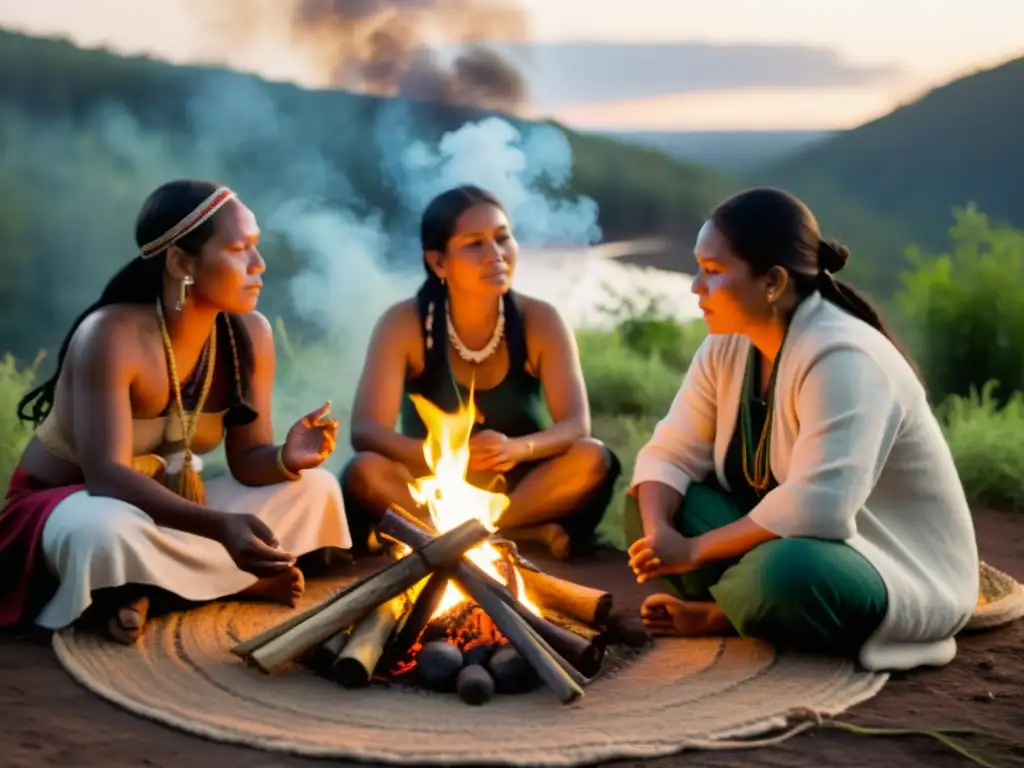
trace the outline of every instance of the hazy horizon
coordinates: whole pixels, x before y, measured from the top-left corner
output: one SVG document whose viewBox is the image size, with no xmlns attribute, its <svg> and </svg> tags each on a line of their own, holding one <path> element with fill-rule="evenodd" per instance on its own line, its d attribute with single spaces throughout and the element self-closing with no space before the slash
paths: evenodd
<svg viewBox="0 0 1024 768">
<path fill-rule="evenodd" d="M 460 25 L 458 44 L 481 40 L 513 65 L 530 93 L 529 116 L 552 117 L 577 129 L 603 131 L 799 131 L 851 128 L 882 115 L 945 82 L 1024 54 L 1024 4 L 1016 0 L 975 0 L 968 15 L 953 5 L 939 7 L 928 0 L 863 0 L 854 8 L 802 0 L 720 0 L 711 8 L 673 0 L 643 0 L 601 8 L 590 0 L 522 0 L 515 5 L 487 0 L 369 0 L 356 4 L 334 2 L 360 24 L 373 15 L 430 11 L 443 20 L 424 40 L 443 52 L 445 25 Z M 105 47 L 125 54 L 145 54 L 175 63 L 216 64 L 310 87 L 337 86 L 324 63 L 322 48 L 313 55 L 309 28 L 301 39 L 292 34 L 290 12 L 300 0 L 223 0 L 214 7 L 195 0 L 98 0 L 70 8 L 64 0 L 0 0 L 0 27 L 35 35 L 65 37 L 86 48 Z M 342 41 L 366 47 L 366 38 Z"/>
</svg>

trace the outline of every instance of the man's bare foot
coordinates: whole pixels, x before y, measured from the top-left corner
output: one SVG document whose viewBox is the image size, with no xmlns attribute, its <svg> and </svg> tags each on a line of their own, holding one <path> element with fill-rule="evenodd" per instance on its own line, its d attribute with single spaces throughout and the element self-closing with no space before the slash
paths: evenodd
<svg viewBox="0 0 1024 768">
<path fill-rule="evenodd" d="M 134 645 L 141 634 L 147 620 L 149 607 L 149 596 L 141 596 L 129 601 L 118 608 L 107 620 L 107 635 L 113 640 L 124 645 Z"/>
<path fill-rule="evenodd" d="M 723 636 L 732 633 L 731 625 L 722 609 L 715 602 L 684 601 L 667 594 L 656 594 L 647 598 L 641 608 L 641 618 L 645 626 L 654 634 L 691 637 Z"/>
<path fill-rule="evenodd" d="M 294 608 L 305 589 L 304 575 L 297 567 L 291 567 L 280 574 L 270 577 L 261 578 L 256 583 L 237 595 L 238 599 L 275 602 Z"/>
<path fill-rule="evenodd" d="M 500 535 L 517 543 L 530 542 L 539 543 L 545 546 L 553 557 L 560 560 L 566 559 L 570 556 L 571 544 L 570 536 L 559 523 L 550 522 L 541 524 L 511 528 L 501 530 Z"/>
</svg>

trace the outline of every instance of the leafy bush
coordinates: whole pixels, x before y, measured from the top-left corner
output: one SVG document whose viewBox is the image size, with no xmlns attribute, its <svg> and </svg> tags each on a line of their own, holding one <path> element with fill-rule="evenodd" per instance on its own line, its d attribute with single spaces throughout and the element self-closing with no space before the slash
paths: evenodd
<svg viewBox="0 0 1024 768">
<path fill-rule="evenodd" d="M 953 395 L 937 409 L 960 477 L 971 505 L 1024 511 L 1024 396 L 1019 392 L 1013 394 L 1005 404 L 1000 405 L 994 394 L 996 382 L 989 382 L 979 391 L 973 388 L 967 397 Z"/>
<path fill-rule="evenodd" d="M 41 357 L 30 366 L 19 367 L 12 355 L 4 354 L 0 361 L 0 491 L 5 492 L 11 475 L 31 435 L 30 427 L 18 419 L 16 411 L 18 402 L 35 383 L 36 370 Z"/>
<path fill-rule="evenodd" d="M 909 257 L 915 268 L 904 275 L 902 289 L 896 296 L 899 307 L 914 327 L 913 347 L 933 400 L 940 403 L 951 395 L 965 396 L 991 381 L 999 381 L 1001 394 L 1005 399 L 1024 389 L 1024 303 L 1021 299 L 1021 285 L 1024 280 L 1024 232 L 991 224 L 985 215 L 972 206 L 955 212 L 955 224 L 949 231 L 953 252 L 935 257 L 910 248 Z"/>
</svg>

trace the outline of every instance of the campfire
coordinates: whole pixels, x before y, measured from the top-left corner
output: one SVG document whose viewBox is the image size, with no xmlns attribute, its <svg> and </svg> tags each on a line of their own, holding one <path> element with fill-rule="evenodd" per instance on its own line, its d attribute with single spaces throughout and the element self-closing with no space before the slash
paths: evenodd
<svg viewBox="0 0 1024 768">
<path fill-rule="evenodd" d="M 233 652 L 267 674 L 296 661 L 350 689 L 378 683 L 406 684 L 443 692 L 455 692 L 468 704 L 483 704 L 496 693 L 515 694 L 546 684 L 564 704 L 583 696 L 583 688 L 601 669 L 611 637 L 609 622 L 612 605 L 611 594 L 546 574 L 522 556 L 514 544 L 495 535 L 500 517 L 510 503 L 506 495 L 472 486 L 465 478 L 469 464 L 469 440 L 476 413 L 471 391 L 468 405 L 448 414 L 416 395 L 413 401 L 429 432 L 423 450 L 431 474 L 413 481 L 409 491 L 425 513 L 420 518 L 393 505 L 378 523 L 378 534 L 394 561 L 390 565 L 346 588 L 316 606 L 235 647 Z"/>
</svg>

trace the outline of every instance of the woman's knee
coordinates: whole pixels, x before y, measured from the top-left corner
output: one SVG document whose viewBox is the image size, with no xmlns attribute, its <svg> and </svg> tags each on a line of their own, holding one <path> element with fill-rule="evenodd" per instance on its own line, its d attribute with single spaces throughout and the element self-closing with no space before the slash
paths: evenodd
<svg viewBox="0 0 1024 768">
<path fill-rule="evenodd" d="M 759 637 L 775 642 L 781 637 L 789 638 L 787 642 L 811 642 L 820 634 L 834 639 L 840 636 L 844 622 L 858 618 L 857 601 L 842 593 L 846 587 L 835 582 L 832 564 L 837 556 L 835 549 L 843 544 L 802 539 L 780 539 L 762 545 L 749 553 L 736 565 L 729 569 L 712 589 L 712 594 L 741 635 Z"/>
<path fill-rule="evenodd" d="M 396 474 L 398 470 L 396 463 L 380 454 L 368 451 L 358 453 L 349 460 L 341 474 L 341 483 L 346 494 L 351 494 L 354 498 L 362 503 L 372 502 L 379 494 L 378 489 L 387 478 Z"/>
<path fill-rule="evenodd" d="M 43 546 L 49 559 L 56 562 L 65 562 L 74 555 L 108 557 L 122 550 L 124 543 L 145 534 L 156 525 L 147 514 L 138 508 L 121 500 L 105 497 L 91 496 L 84 492 L 66 500 L 74 505 L 62 510 L 58 507 L 47 522 L 43 534 Z"/>
<path fill-rule="evenodd" d="M 573 443 L 566 455 L 571 458 L 571 463 L 575 475 L 585 480 L 588 488 L 598 487 L 604 481 L 612 468 L 612 463 L 609 450 L 605 444 L 599 440 L 591 437 L 585 437 L 577 440 Z"/>
</svg>

